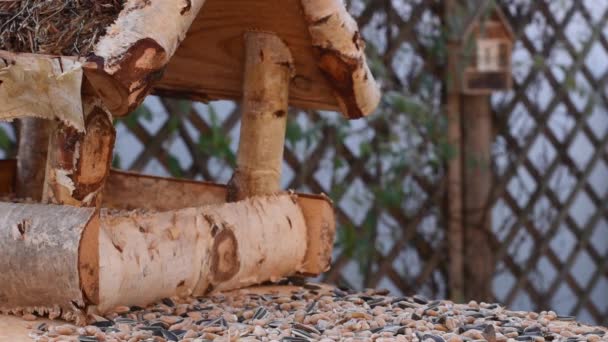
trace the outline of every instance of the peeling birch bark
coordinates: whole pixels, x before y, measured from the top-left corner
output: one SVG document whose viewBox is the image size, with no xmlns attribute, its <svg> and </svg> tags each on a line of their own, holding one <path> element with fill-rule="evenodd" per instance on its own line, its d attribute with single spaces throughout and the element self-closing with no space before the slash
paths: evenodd
<svg viewBox="0 0 608 342">
<path fill-rule="evenodd" d="M 235 203 L 159 212 L 102 210 L 99 217 L 95 208 L 31 204 L 0 203 L 0 311 L 18 313 L 37 311 L 42 314 L 62 315 L 68 319 L 80 318 L 86 312 L 106 312 L 119 305 L 146 305 L 166 297 L 176 296 L 203 295 L 215 290 L 228 290 L 289 276 L 302 270 L 307 248 L 306 244 L 308 231 L 304 216 L 294 195 L 285 194 L 278 196 L 258 197 Z"/>
<path fill-rule="evenodd" d="M 90 223 L 95 211 L 91 208 L 77 208 L 66 206 L 27 204 L 0 203 L 0 311 L 13 313 L 34 312 L 44 315 L 48 314 L 55 319 L 63 312 L 68 313 L 64 318 L 73 319 L 72 313 L 81 311 L 85 306 L 85 299 L 80 287 L 79 274 L 79 247 L 83 233 Z"/>
<path fill-rule="evenodd" d="M 103 207 L 112 208 L 120 210 L 129 210 L 135 207 L 148 210 L 163 211 L 176 210 L 182 208 L 224 204 L 227 196 L 227 186 L 219 184 L 141 175 L 136 173 L 112 170 L 104 190 Z M 332 201 L 325 195 L 313 195 L 296 193 L 297 201 L 305 218 L 307 229 L 307 248 L 301 273 L 307 276 L 317 276 L 330 269 L 332 252 L 336 231 L 336 221 Z"/>
<path fill-rule="evenodd" d="M 300 269 L 305 254 L 306 226 L 301 210 L 290 195 L 261 197 L 236 203 L 185 209 L 175 211 L 146 213 L 137 211 L 122 215 L 103 214 L 100 241 L 100 254 L 104 256 L 100 262 L 100 303 L 96 309 L 103 312 L 117 305 L 138 305 L 147 304 L 169 296 L 203 295 L 215 289 L 233 289 L 291 275 Z M 281 235 L 286 239 L 276 239 Z"/>
<path fill-rule="evenodd" d="M 36 118 L 23 118 L 20 122 L 20 128 L 18 154 L 16 192 L 17 198 L 30 198 L 36 201 L 40 201 L 42 197 L 44 183 L 50 132 L 52 126 L 52 122 Z"/>
<path fill-rule="evenodd" d="M 80 132 L 84 131 L 84 119 L 82 113 L 82 104 L 80 96 L 83 74 L 81 65 L 75 58 L 28 54 L 16 54 L 0 51 L 0 120 L 10 121 L 17 118 L 30 117 L 35 117 L 52 120 L 57 119 Z"/>
<path fill-rule="evenodd" d="M 115 140 L 115 132 L 110 115 L 102 108 L 102 104 L 95 98 L 87 97 L 84 101 L 86 121 L 86 133 L 81 133 L 71 127 L 63 125 L 59 123 L 53 131 L 50 139 L 43 198 L 44 203 L 65 204 L 75 206 L 99 206 L 102 189 L 111 166 L 113 148 Z"/>
<path fill-rule="evenodd" d="M 84 66 L 86 76 L 111 113 L 116 116 L 123 116 L 133 111 L 142 101 L 152 88 L 154 81 L 160 79 L 167 64 L 184 38 L 194 19 L 206 0 L 129 0 L 116 21 L 107 31 L 106 36 L 102 37 L 96 46 L 94 54 Z"/>
<path fill-rule="evenodd" d="M 347 11 L 342 0 L 301 0 L 314 46 L 318 54 L 318 65 L 328 79 L 333 89 L 342 111 L 347 118 L 355 119 L 368 115 L 373 112 L 379 103 L 381 95 L 380 90 L 367 64 L 365 53 L 365 45 L 356 22 Z"/>
<path fill-rule="evenodd" d="M 243 110 L 236 170 L 229 184 L 228 201 L 237 201 L 251 196 L 272 194 L 280 191 L 280 182 L 288 109 L 289 83 L 295 72 L 292 56 L 287 46 L 274 33 L 260 32 L 246 32 L 245 37 L 245 63 L 242 106 Z"/>
</svg>

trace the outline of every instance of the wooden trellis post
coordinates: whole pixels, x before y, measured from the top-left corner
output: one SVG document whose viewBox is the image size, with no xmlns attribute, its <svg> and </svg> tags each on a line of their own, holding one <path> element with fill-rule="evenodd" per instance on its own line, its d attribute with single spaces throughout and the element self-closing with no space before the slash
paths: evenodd
<svg viewBox="0 0 608 342">
<path fill-rule="evenodd" d="M 492 227 L 491 217 L 488 211 L 489 197 L 492 184 L 491 156 L 492 134 L 492 118 L 489 95 L 462 96 L 462 110 L 467 119 L 463 121 L 463 169 L 464 207 L 463 218 L 465 248 L 465 264 L 466 286 L 465 294 L 467 299 L 477 298 L 479 300 L 491 301 L 493 297 L 491 285 L 495 267 L 494 253 L 491 241 Z"/>
<path fill-rule="evenodd" d="M 448 201 L 447 210 L 449 257 L 449 266 L 448 273 L 450 297 L 455 301 L 459 302 L 464 299 L 464 260 L 462 202 L 461 133 L 460 89 L 459 85 L 460 43 L 457 36 L 450 36 L 448 42 L 448 65 L 446 69 L 447 96 L 446 101 L 446 112 L 448 120 L 448 141 L 457 153 L 448 162 L 448 182 L 447 197 Z M 445 0 L 445 16 L 449 29 L 453 24 L 449 21 L 456 5 L 453 0 Z"/>
<path fill-rule="evenodd" d="M 459 7 L 451 0 L 446 0 L 445 11 L 450 36 L 448 44 L 447 109 L 449 120 L 448 139 L 459 153 L 448 164 L 448 211 L 450 259 L 449 273 L 451 297 L 456 300 L 471 299 L 490 301 L 494 299 L 491 286 L 495 267 L 494 253 L 492 249 L 492 227 L 489 210 L 489 196 L 492 183 L 491 161 L 492 129 L 492 116 L 489 98 L 494 91 L 509 89 L 511 85 L 510 53 L 514 39 L 514 35 L 503 13 L 489 1 L 474 9 Z"/>
<path fill-rule="evenodd" d="M 47 155 L 51 123 L 47 120 L 36 118 L 23 118 L 20 123 L 20 135 L 18 150 L 17 176 L 15 188 L 16 194 L 19 198 L 30 198 L 37 201 L 41 201 L 45 176 L 45 167 L 47 159 Z"/>
</svg>

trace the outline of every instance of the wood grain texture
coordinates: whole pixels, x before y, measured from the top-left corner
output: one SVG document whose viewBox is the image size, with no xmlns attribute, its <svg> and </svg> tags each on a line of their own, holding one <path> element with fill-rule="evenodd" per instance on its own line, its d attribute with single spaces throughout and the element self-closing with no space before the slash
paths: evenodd
<svg viewBox="0 0 608 342">
<path fill-rule="evenodd" d="M 463 117 L 469 118 L 463 121 L 463 189 L 467 190 L 463 192 L 464 226 L 465 265 L 466 285 L 465 292 L 466 300 L 474 299 L 488 301 L 493 300 L 492 281 L 496 266 L 494 251 L 492 245 L 492 228 L 490 211 L 487 207 L 491 193 L 492 183 L 492 120 L 492 113 L 489 96 L 462 96 L 462 103 Z"/>
<path fill-rule="evenodd" d="M 172 95 L 181 93 L 198 100 L 227 99 L 241 99 L 244 66 L 243 49 L 243 37 L 246 30 L 270 31 L 276 34 L 286 43 L 293 55 L 295 64 L 296 74 L 290 85 L 290 104 L 299 108 L 339 110 L 337 102 L 332 90 L 318 67 L 307 25 L 299 0 L 252 1 L 248 0 L 207 0 L 199 15 L 192 25 L 185 40 L 180 46 L 168 66 L 163 79 L 156 85 L 157 93 Z"/>
<path fill-rule="evenodd" d="M 0 160 L 0 195 L 5 195 L 9 194 L 13 192 L 16 178 L 16 174 L 17 162 L 16 160 Z"/>
</svg>

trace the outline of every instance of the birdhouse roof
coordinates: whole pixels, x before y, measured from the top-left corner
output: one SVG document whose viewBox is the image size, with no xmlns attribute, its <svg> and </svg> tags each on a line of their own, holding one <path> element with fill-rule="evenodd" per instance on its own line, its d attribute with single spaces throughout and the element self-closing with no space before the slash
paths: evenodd
<svg viewBox="0 0 608 342">
<path fill-rule="evenodd" d="M 289 47 L 294 58 L 295 74 L 290 86 L 290 105 L 310 109 L 341 110 L 348 118 L 358 118 L 371 113 L 380 101 L 380 90 L 368 67 L 364 52 L 364 44 L 355 21 L 348 13 L 342 0 L 124 0 L 124 7 L 113 24 L 102 29 L 105 33 L 94 46 L 91 54 L 85 57 L 63 56 L 50 68 L 56 71 L 63 69 L 61 61 L 76 60 L 83 63 L 84 85 L 98 95 L 113 115 L 120 116 L 128 114 L 151 92 L 200 100 L 241 99 L 244 67 L 244 33 L 255 30 L 273 32 Z M 5 65 L 18 65 L 21 53 L 0 50 Z M 23 0 L 1 0 L 0 4 L 12 6 Z M 27 65 L 32 66 L 32 56 L 27 54 Z M 4 67 L 0 58 L 0 70 Z"/>
<path fill-rule="evenodd" d="M 480 1 L 476 1 L 474 9 L 471 13 L 467 20 L 463 36 L 463 40 L 468 39 L 475 30 L 477 26 L 483 23 L 486 18 L 492 18 L 500 22 L 504 32 L 511 41 L 515 41 L 516 37 L 510 23 L 505 14 L 497 3 L 491 0 L 484 0 Z"/>
</svg>

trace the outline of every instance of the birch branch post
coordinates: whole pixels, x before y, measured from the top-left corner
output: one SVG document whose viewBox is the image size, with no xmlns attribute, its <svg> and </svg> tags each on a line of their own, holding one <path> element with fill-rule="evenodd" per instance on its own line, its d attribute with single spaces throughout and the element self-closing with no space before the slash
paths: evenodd
<svg viewBox="0 0 608 342">
<path fill-rule="evenodd" d="M 245 63 L 242 107 L 243 109 L 236 170 L 229 184 L 228 201 L 239 201 L 251 196 L 272 194 L 280 191 L 280 182 L 288 109 L 289 83 L 294 74 L 293 58 L 287 46 L 274 33 L 260 32 L 246 32 L 245 37 Z"/>
<path fill-rule="evenodd" d="M 73 127 L 58 123 L 51 134 L 44 187 L 43 202 L 57 204 L 65 204 L 74 206 L 99 207 L 101 193 L 112 162 L 115 133 L 110 114 L 105 111 L 97 98 L 93 97 L 86 97 L 83 101 L 86 133 L 77 131 Z"/>
</svg>

